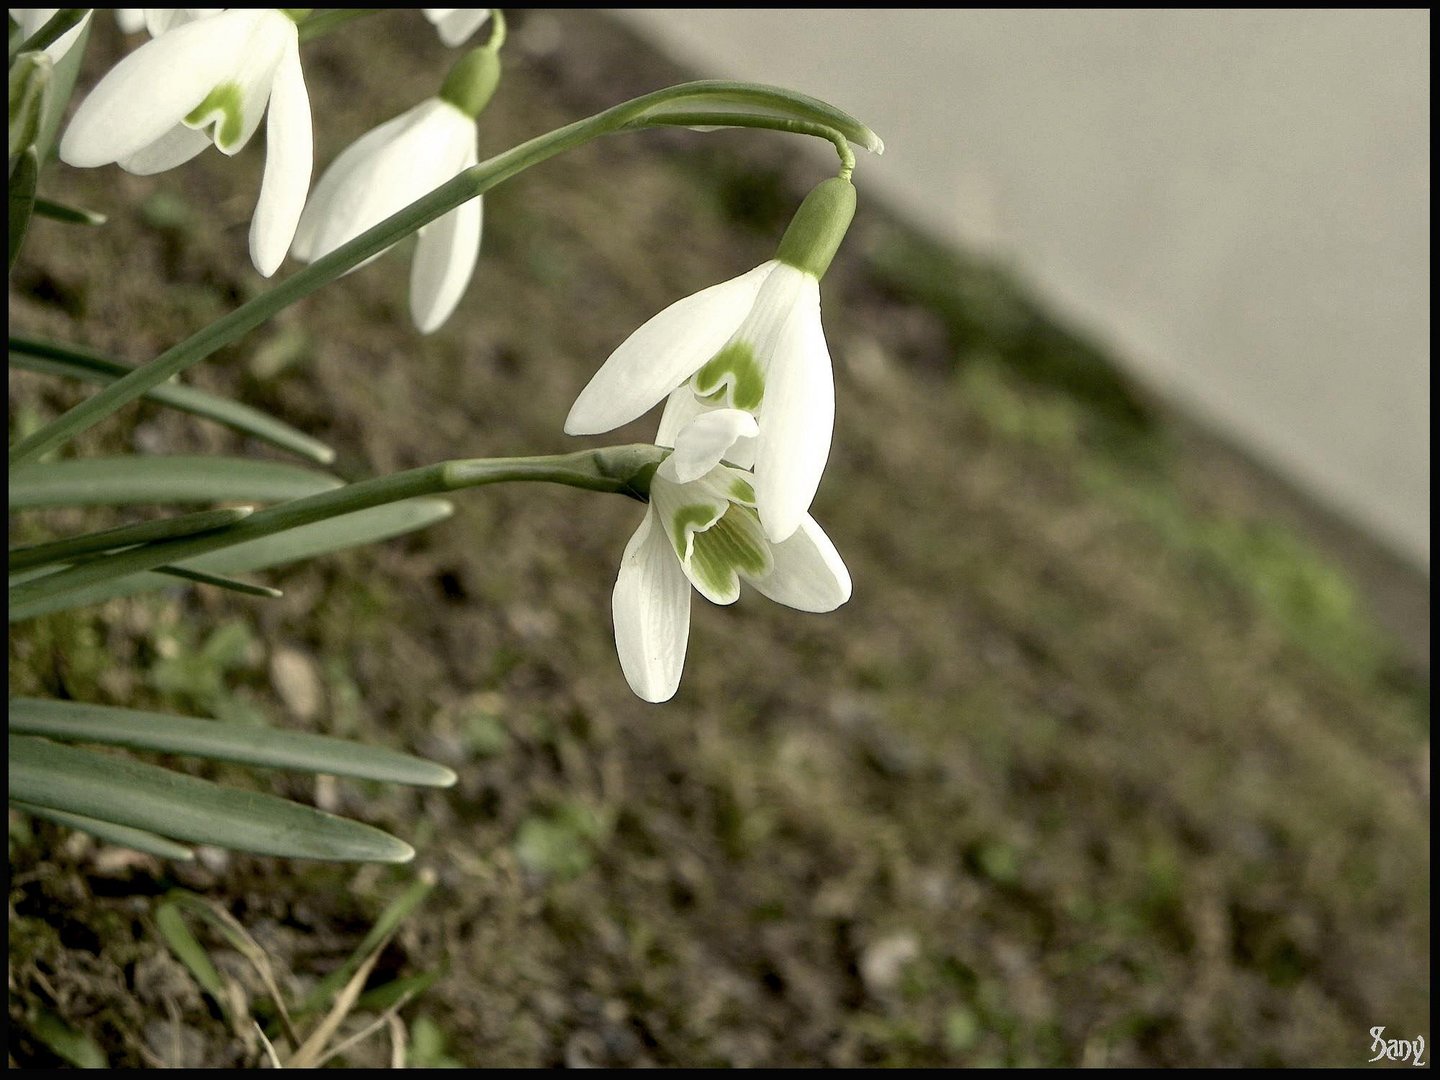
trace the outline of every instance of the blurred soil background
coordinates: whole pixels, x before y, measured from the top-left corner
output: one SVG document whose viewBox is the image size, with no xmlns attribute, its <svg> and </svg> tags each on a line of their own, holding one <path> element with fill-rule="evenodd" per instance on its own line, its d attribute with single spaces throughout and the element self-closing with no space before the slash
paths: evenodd
<svg viewBox="0 0 1440 1080">
<path fill-rule="evenodd" d="M 252 933 L 296 996 L 334 969 L 422 867 L 440 884 L 381 957 L 371 985 L 423 973 L 440 978 L 402 1011 L 412 1065 L 1347 1065 L 1369 1059 L 1370 1027 L 1429 1037 L 1428 676 L 1377 629 L 1347 578 L 1273 514 L 1269 492 L 1221 451 L 1204 448 L 994 265 L 932 245 L 867 197 L 861 156 L 857 220 L 822 289 L 837 384 L 836 449 L 814 509 L 853 572 L 855 598 L 832 616 L 801 615 L 750 593 L 729 610 L 696 603 L 686 676 L 673 703 L 650 707 L 629 693 L 614 654 L 608 605 L 620 554 L 642 513 L 634 502 L 557 487 L 501 487 L 459 494 L 453 519 L 416 535 L 264 575 L 286 595 L 267 602 L 183 587 L 16 625 L 10 640 L 11 690 L 346 735 L 436 758 L 460 773 L 457 788 L 431 793 L 210 767 L 203 774 L 263 786 L 393 830 L 420 851 L 413 866 L 360 868 L 209 853 L 189 867 L 131 854 L 11 813 L 9 1063 L 56 1066 L 84 1043 L 114 1066 L 256 1065 L 260 1058 L 159 942 L 154 901 L 177 885 L 217 900 Z M 605 139 L 527 172 L 487 196 L 483 258 L 463 306 L 439 334 L 420 339 L 406 315 L 407 255 L 395 253 L 300 304 L 186 377 L 276 413 L 338 448 L 337 473 L 352 479 L 457 457 L 570 451 L 563 416 L 597 365 L 634 327 L 671 301 L 769 259 L 791 211 L 820 175 L 778 134 L 663 132 Z M 213 152 L 157 178 L 52 166 L 40 191 L 111 215 L 100 230 L 36 219 L 10 288 L 11 327 L 141 362 L 262 290 L 245 248 L 263 157 L 261 140 L 232 162 Z M 504 84 L 481 121 L 481 156 L 686 75 L 597 14 L 515 13 Z M 303 49 L 321 169 L 356 136 L 434 92 L 452 58 L 416 13 L 391 12 L 350 24 Z M 214 425 L 146 404 L 81 439 L 78 452 L 270 453 Z M 11 374 L 11 438 L 91 391 L 35 375 Z M 97 525 L 99 515 L 49 512 L 11 527 L 17 541 Z M 125 44 L 100 17 L 81 87 L 91 86 Z M 255 1004 L 264 993 L 222 938 L 202 940 Z M 343 1056 L 349 1065 L 386 1062 L 383 1034 Z M 649 441 L 654 415 L 612 441 Z"/>
</svg>

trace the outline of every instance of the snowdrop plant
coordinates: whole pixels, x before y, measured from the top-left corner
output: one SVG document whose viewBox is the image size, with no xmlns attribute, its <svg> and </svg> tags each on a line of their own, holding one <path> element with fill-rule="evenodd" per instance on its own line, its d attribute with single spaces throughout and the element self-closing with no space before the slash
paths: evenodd
<svg viewBox="0 0 1440 1080">
<path fill-rule="evenodd" d="M 311 193 L 311 113 L 300 60 L 302 44 L 371 10 L 131 9 L 123 25 L 151 33 L 83 98 L 58 146 L 64 165 L 162 174 L 214 144 L 227 156 L 240 152 L 268 114 L 264 176 L 248 244 L 256 270 L 270 278 L 291 248 L 304 265 L 136 367 L 11 327 L 11 367 L 101 384 L 77 405 L 20 435 L 9 448 L 12 533 L 30 541 L 9 549 L 11 623 L 161 588 L 212 588 L 263 599 L 279 592 L 247 575 L 313 555 L 380 540 L 443 520 L 454 492 L 496 483 L 547 482 L 646 502 L 643 523 L 625 550 L 611 605 L 624 677 L 640 698 L 662 702 L 677 692 L 688 638 L 690 589 L 721 605 L 735 601 L 743 581 L 783 605 L 826 612 L 848 599 L 851 580 L 837 551 L 808 513 L 830 446 L 834 392 L 819 310 L 819 284 L 844 235 L 854 204 L 852 144 L 880 153 L 881 141 L 859 121 L 829 104 L 776 86 L 712 81 L 678 84 L 619 104 L 478 160 L 475 118 L 498 90 L 504 23 L 496 11 L 425 9 L 445 44 L 459 44 L 490 20 L 491 39 L 455 63 L 432 98 L 400 110 L 337 157 Z M 174 381 L 185 372 L 408 237 L 418 236 L 411 280 L 411 315 L 422 334 L 437 329 L 459 305 L 479 250 L 482 196 L 539 164 L 600 137 L 674 127 L 706 131 L 753 127 L 830 141 L 841 169 L 803 201 L 773 260 L 662 311 L 615 351 L 578 399 L 564 428 L 576 434 L 610 431 L 667 398 L 656 441 L 551 455 L 452 460 L 347 482 L 326 471 L 335 451 L 276 416 Z M 9 707 L 11 806 L 164 858 L 187 859 L 196 843 L 276 855 L 395 862 L 411 857 L 409 845 L 381 831 L 276 797 L 235 790 L 133 758 L 96 754 L 76 742 L 433 787 L 454 782 L 452 771 L 416 758 L 339 739 L 75 701 L 13 698 Z M 105 215 L 42 198 L 43 173 L 91 31 L 88 8 L 11 14 L 9 265 L 22 256 L 32 214 L 93 228 Z M 140 398 L 226 426 L 308 462 L 308 468 L 250 458 L 54 458 L 54 453 Z M 56 535 L 26 518 L 28 509 L 75 505 L 77 482 L 106 505 L 132 509 L 131 523 Z M 155 513 L 155 503 L 194 501 L 197 491 L 215 505 L 194 512 Z"/>
</svg>

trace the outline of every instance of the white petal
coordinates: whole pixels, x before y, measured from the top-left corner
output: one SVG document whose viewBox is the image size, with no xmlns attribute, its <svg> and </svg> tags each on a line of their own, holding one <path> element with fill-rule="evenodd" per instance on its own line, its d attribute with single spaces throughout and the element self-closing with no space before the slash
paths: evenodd
<svg viewBox="0 0 1440 1080">
<path fill-rule="evenodd" d="M 482 228 L 482 197 L 476 197 L 427 226 L 419 237 L 412 265 L 410 299 L 412 317 L 421 334 L 431 333 L 445 322 L 458 304 L 472 275 L 478 257 Z"/>
<path fill-rule="evenodd" d="M 130 34 L 136 33 L 146 28 L 146 9 L 114 9 L 117 24 L 123 33 Z"/>
<path fill-rule="evenodd" d="M 365 135 L 331 167 L 338 174 L 334 183 L 329 180 L 329 170 L 320 185 L 327 190 L 317 193 L 313 236 L 307 231 L 305 248 L 317 259 L 376 225 L 446 181 L 473 162 L 476 140 L 474 121 L 448 103 L 432 98 Z"/>
<path fill-rule="evenodd" d="M 252 13 L 239 11 L 182 27 L 147 43 L 121 60 L 102 80 L 79 107 L 60 144 L 60 157 L 75 167 L 95 167 L 131 157 L 166 134 L 197 106 L 215 85 L 232 77 L 237 60 L 232 36 L 237 26 L 244 27 Z"/>
<path fill-rule="evenodd" d="M 454 47 L 463 43 L 471 37 L 475 31 L 489 19 L 491 11 L 486 9 L 422 9 L 425 17 L 435 25 L 442 43 L 448 47 Z"/>
<path fill-rule="evenodd" d="M 645 518 L 625 549 L 613 595 L 612 608 L 617 651 L 624 674 L 633 691 L 645 701 L 660 702 L 670 699 L 678 688 L 688 642 L 691 587 L 662 528 L 658 527 L 654 510 L 647 510 Z"/>
<path fill-rule="evenodd" d="M 667 398 L 655 439 L 656 445 L 664 447 L 674 447 L 676 437 L 683 428 L 697 417 L 708 411 L 709 407 L 694 394 L 688 384 L 681 384 Z"/>
<path fill-rule="evenodd" d="M 765 277 L 777 266 L 772 260 L 742 275 L 677 301 L 646 322 L 612 353 L 574 403 L 564 426 L 567 434 L 590 435 L 612 430 L 641 415 L 678 386 L 718 352 L 745 317 Z"/>
<path fill-rule="evenodd" d="M 345 149 L 326 169 L 310 197 L 297 229 L 291 254 L 308 263 L 334 249 L 321 249 L 318 242 L 322 232 L 352 237 L 365 229 L 351 230 L 353 226 L 345 212 L 354 203 L 345 193 L 354 183 L 365 184 L 366 178 L 374 169 L 374 161 L 413 120 L 413 109 L 370 130 Z M 339 217 L 346 217 L 346 222 L 332 224 Z"/>
<path fill-rule="evenodd" d="M 695 480 L 708 473 L 725 458 L 737 440 L 746 437 L 755 437 L 758 433 L 758 426 L 752 414 L 741 410 L 722 408 L 706 412 L 696 418 L 679 431 L 676 437 L 674 453 L 671 458 L 676 479 L 683 484 Z"/>
<path fill-rule="evenodd" d="M 770 547 L 775 569 L 763 579 L 749 579 L 756 589 L 777 602 L 799 610 L 814 612 L 832 611 L 851 597 L 851 578 L 834 545 L 810 515 L 804 514 L 795 532 L 786 540 Z"/>
<path fill-rule="evenodd" d="M 188 161 L 211 145 L 208 135 L 178 124 L 167 133 L 134 154 L 120 160 L 118 164 L 127 171 L 135 175 L 150 175 L 166 171 Z"/>
<path fill-rule="evenodd" d="M 278 269 L 294 236 L 309 186 L 313 161 L 312 127 L 308 95 L 304 82 L 297 45 L 286 52 L 277 69 L 270 101 L 267 128 L 266 161 L 259 198 L 250 231 L 250 245 L 253 263 L 262 275 L 268 277 Z M 163 41 L 186 28 L 182 28 L 157 41 Z"/>
<path fill-rule="evenodd" d="M 238 60 L 231 81 L 237 87 L 241 114 L 238 132 L 229 131 L 223 111 L 212 109 L 194 121 L 186 118 L 185 125 L 200 129 L 210 128 L 216 147 L 224 154 L 233 156 L 246 146 L 257 130 L 284 66 L 292 55 L 298 59 L 298 33 L 296 24 L 276 8 L 239 12 L 250 17 L 248 23 L 235 24 L 236 41 L 232 44 Z M 198 25 L 213 24 L 213 20 L 201 20 Z M 179 31 L 170 29 L 165 36 L 171 36 Z"/>
<path fill-rule="evenodd" d="M 817 490 L 830 449 L 834 416 L 834 391 L 830 360 L 821 325 L 818 282 L 810 278 L 781 334 L 767 372 L 755 463 L 758 509 L 768 537 L 777 542 L 787 538 L 797 529 Z"/>
<path fill-rule="evenodd" d="M 141 9 L 142 26 L 147 29 L 152 38 L 189 23 L 221 13 L 226 9 Z"/>
</svg>

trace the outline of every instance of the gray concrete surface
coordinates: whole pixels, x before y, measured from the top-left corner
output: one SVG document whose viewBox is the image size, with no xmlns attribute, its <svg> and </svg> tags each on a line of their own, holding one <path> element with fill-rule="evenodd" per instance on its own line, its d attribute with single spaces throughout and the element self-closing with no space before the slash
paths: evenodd
<svg viewBox="0 0 1440 1080">
<path fill-rule="evenodd" d="M 782 84 L 823 97 L 863 118 L 888 141 L 885 158 L 861 161 L 857 176 L 943 235 L 1000 254 L 1074 320 L 1112 345 L 1139 377 L 1429 573 L 1429 12 L 1266 11 L 636 10 L 618 14 L 700 73 Z"/>
</svg>

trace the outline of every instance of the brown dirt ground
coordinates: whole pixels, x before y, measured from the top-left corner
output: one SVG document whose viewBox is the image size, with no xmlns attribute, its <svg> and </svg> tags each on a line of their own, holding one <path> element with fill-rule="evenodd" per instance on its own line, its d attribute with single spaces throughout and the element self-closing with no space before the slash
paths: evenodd
<svg viewBox="0 0 1440 1080">
<path fill-rule="evenodd" d="M 815 509 L 853 571 L 855 598 L 833 616 L 804 616 L 751 595 L 729 610 L 697 603 L 684 684 L 672 704 L 650 707 L 630 695 L 613 654 L 608 604 L 619 555 L 640 514 L 634 502 L 555 487 L 462 493 L 453 520 L 404 539 L 266 575 L 287 594 L 265 603 L 187 588 L 20 624 L 11 636 L 12 691 L 233 716 L 360 738 L 436 757 L 461 773 L 455 790 L 423 793 L 267 775 L 259 783 L 351 813 L 412 841 L 441 884 L 384 954 L 372 982 L 443 969 L 447 974 L 403 1012 L 418 1065 L 1342 1065 L 1367 1059 L 1370 1027 L 1429 1035 L 1428 691 L 1367 627 L 1342 579 L 1264 517 L 1262 501 L 1237 478 L 1198 468 L 1174 442 L 1162 415 L 992 266 L 931 248 L 865 196 L 853 230 L 825 284 L 826 330 L 837 369 L 836 449 Z M 405 317 L 406 257 L 396 254 L 305 301 L 189 376 L 276 412 L 339 449 L 339 473 L 355 478 L 450 458 L 575 449 L 560 423 L 594 367 L 635 325 L 672 300 L 767 259 L 790 210 L 822 173 L 782 135 L 669 132 L 603 140 L 524 174 L 487 197 L 484 257 L 463 307 L 440 334 L 420 340 Z M 21 1067 L 57 1064 L 46 1023 L 86 1034 L 114 1065 L 256 1063 L 158 942 L 151 920 L 155 896 L 178 884 L 222 902 L 256 937 L 296 993 L 334 968 L 417 869 L 334 866 L 214 854 L 187 868 L 135 857 L 11 815 L 10 1062 Z M 243 248 L 262 156 L 257 146 L 230 163 L 213 154 L 159 178 L 52 168 L 41 190 L 112 215 L 98 231 L 37 221 L 11 284 L 11 324 L 139 362 L 261 289 Z M 501 92 L 482 118 L 482 155 L 682 76 L 599 15 L 518 12 Z M 446 59 L 430 28 L 411 13 L 387 13 L 305 47 L 321 164 L 368 127 L 432 92 Z M 80 441 L 79 451 L 270 453 L 209 424 L 142 406 Z M 12 430 L 80 398 L 73 386 L 12 375 Z M 102 19 L 84 86 L 120 46 Z M 98 519 L 53 513 L 38 519 L 55 531 Z M 223 969 L 246 976 L 222 941 L 207 940 Z M 653 418 L 619 432 L 616 442 L 648 439 Z M 374 1039 L 344 1061 L 383 1060 Z"/>
</svg>

